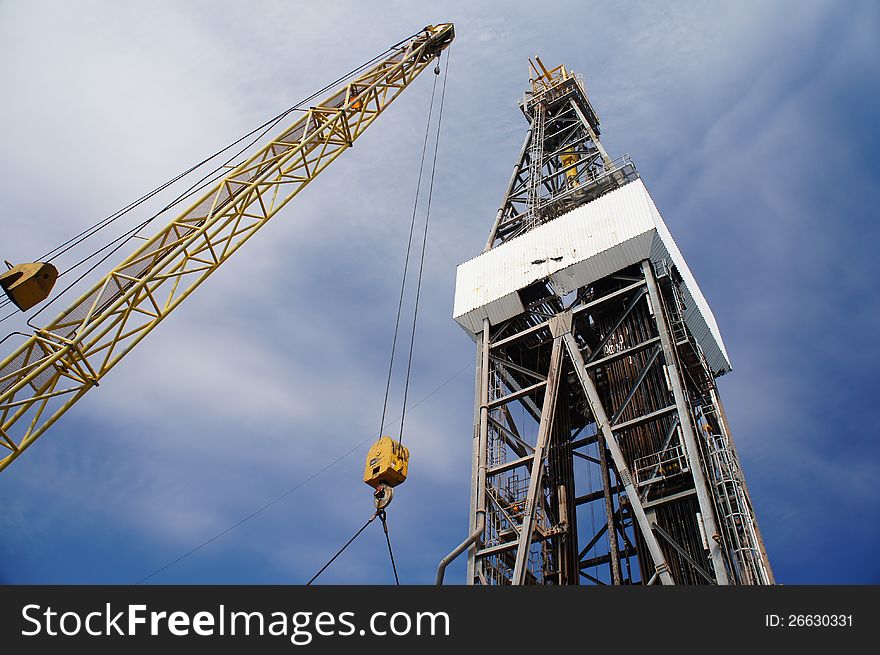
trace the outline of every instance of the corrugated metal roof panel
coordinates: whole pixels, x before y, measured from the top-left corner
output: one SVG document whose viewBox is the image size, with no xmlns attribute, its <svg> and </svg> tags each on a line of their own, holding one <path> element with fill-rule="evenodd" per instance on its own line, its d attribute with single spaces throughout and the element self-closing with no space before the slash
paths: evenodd
<svg viewBox="0 0 880 655">
<path fill-rule="evenodd" d="M 730 365 L 714 316 L 640 178 L 616 190 L 598 198 L 460 265 L 457 270 L 453 317 L 472 335 L 482 329 L 482 319 L 487 316 L 493 325 L 523 313 L 524 308 L 517 292 L 535 282 L 550 277 L 557 292 L 564 294 L 646 259 L 672 262 L 682 274 L 686 306 L 685 320 L 703 350 L 712 369 L 717 373 L 727 372 Z"/>
<path fill-rule="evenodd" d="M 656 262 L 665 259 L 675 265 L 682 277 L 683 283 L 682 287 L 686 308 L 684 314 L 686 324 L 703 350 L 712 371 L 719 375 L 731 370 L 730 360 L 714 315 L 709 305 L 665 223 L 660 215 L 647 190 L 643 185 L 645 195 L 654 215 L 656 230 L 651 252 L 651 261 Z"/>
<path fill-rule="evenodd" d="M 533 283 L 598 255 L 602 255 L 602 261 L 593 263 L 612 272 L 633 263 L 621 258 L 622 249 L 614 247 L 654 229 L 654 221 L 643 195 L 629 191 L 629 187 L 640 182 L 636 181 L 536 228 L 460 265 L 457 271 L 456 290 L 453 313 L 456 318 L 476 308 L 491 303 Z M 649 242 L 644 244 L 645 250 L 641 255 L 642 260 L 648 256 Z"/>
</svg>

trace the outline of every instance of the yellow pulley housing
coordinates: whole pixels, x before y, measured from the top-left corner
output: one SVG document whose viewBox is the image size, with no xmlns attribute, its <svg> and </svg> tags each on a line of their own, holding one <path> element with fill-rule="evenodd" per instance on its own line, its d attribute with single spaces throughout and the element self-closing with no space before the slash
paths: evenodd
<svg viewBox="0 0 880 655">
<path fill-rule="evenodd" d="M 58 271 L 51 263 L 41 262 L 19 264 L 15 266 L 6 261 L 9 270 L 0 274 L 0 285 L 12 302 L 22 311 L 26 311 L 47 298 L 51 291 L 58 276 Z"/>
<path fill-rule="evenodd" d="M 387 436 L 382 436 L 370 449 L 367 455 L 364 476 L 364 482 L 375 489 L 383 485 L 390 487 L 397 486 L 407 478 L 409 453 L 408 449 Z"/>
</svg>

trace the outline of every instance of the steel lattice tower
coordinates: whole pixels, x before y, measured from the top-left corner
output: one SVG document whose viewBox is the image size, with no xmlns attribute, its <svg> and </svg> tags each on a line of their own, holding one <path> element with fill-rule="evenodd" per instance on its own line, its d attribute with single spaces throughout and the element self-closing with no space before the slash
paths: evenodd
<svg viewBox="0 0 880 655">
<path fill-rule="evenodd" d="M 458 266 L 454 318 L 477 342 L 477 366 L 472 488 L 467 577 L 469 584 L 773 584 L 773 576 L 714 380 L 731 367 L 713 315 L 629 157 L 611 160 L 599 140 L 599 121 L 587 97 L 582 79 L 561 66 L 548 71 L 539 60 L 532 67 L 532 81 L 519 105 L 530 125 L 483 254 Z"/>
</svg>

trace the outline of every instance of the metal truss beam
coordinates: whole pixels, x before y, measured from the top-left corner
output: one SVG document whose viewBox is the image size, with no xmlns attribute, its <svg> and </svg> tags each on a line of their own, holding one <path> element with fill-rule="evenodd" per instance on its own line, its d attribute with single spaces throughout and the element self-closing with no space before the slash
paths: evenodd
<svg viewBox="0 0 880 655">
<path fill-rule="evenodd" d="M 523 584 L 525 580 L 526 566 L 533 536 L 535 513 L 538 502 L 538 494 L 541 489 L 545 452 L 548 446 L 553 424 L 560 378 L 563 352 L 562 337 L 564 330 L 570 330 L 570 325 L 566 329 L 563 324 L 563 317 L 558 317 L 551 320 L 551 327 L 554 337 L 539 428 L 536 445 L 532 460 L 530 480 L 523 518 L 520 530 L 515 563 L 512 579 L 512 584 Z"/>
<path fill-rule="evenodd" d="M 714 376 L 683 319 L 681 295 L 672 276 L 664 277 L 661 290 L 648 261 L 628 266 L 577 289 L 573 297 L 560 297 L 550 281 L 537 282 L 523 291 L 524 312 L 490 329 L 494 382 L 488 406 L 496 416 L 490 421 L 492 510 L 477 558 L 487 575 L 479 580 L 493 584 L 609 584 L 724 584 L 770 578 L 755 562 L 766 557 L 720 407 L 706 400 L 714 389 Z M 538 74 L 520 105 L 530 124 L 500 208 L 494 219 L 484 252 L 617 188 L 638 176 L 627 156 L 612 161 L 599 140 L 598 121 L 579 80 L 561 67 Z M 748 518 L 739 529 L 733 523 L 741 514 Z M 579 515 L 590 528 L 578 533 Z M 595 428 L 596 433 L 579 436 L 585 428 Z M 563 354 L 559 359 L 560 325 Z"/>
<path fill-rule="evenodd" d="M 610 423 L 597 390 L 587 371 L 587 365 L 572 334 L 569 332 L 563 336 L 567 353 L 572 360 L 575 372 L 583 390 L 586 395 L 596 422 L 602 432 L 608 449 L 616 466 L 618 476 L 627 492 L 629 500 L 644 539 L 647 544 L 657 574 L 664 585 L 673 585 L 674 582 L 669 572 L 669 568 L 662 551 L 652 531 L 624 456 L 611 429 Z"/>
<path fill-rule="evenodd" d="M 670 383 L 679 417 L 690 417 L 690 412 L 685 391 L 682 386 L 678 372 L 677 360 L 674 346 L 663 309 L 664 304 L 659 291 L 650 262 L 643 261 L 641 267 L 646 281 L 652 309 L 662 345 Z M 711 535 L 720 534 L 715 519 L 711 497 L 701 463 L 702 459 L 690 420 L 681 420 L 682 433 L 688 458 L 692 464 L 691 468 L 701 513 L 707 532 Z M 722 585 L 730 583 L 720 544 L 715 539 L 709 538 L 710 554 L 717 582 Z"/>
<path fill-rule="evenodd" d="M 664 527 L 688 509 L 695 496 L 691 468 L 685 461 L 671 470 L 665 456 L 677 453 L 674 439 L 680 432 L 681 413 L 666 375 L 679 375 L 676 369 L 668 370 L 656 318 L 649 310 L 664 307 L 662 299 L 638 304 L 650 291 L 642 270 L 609 276 L 610 285 L 596 299 L 581 292 L 568 310 L 558 310 L 539 325 L 510 320 L 490 331 L 487 344 L 489 373 L 486 401 L 492 458 L 485 472 L 491 481 L 486 488 L 489 521 L 480 546 L 472 551 L 472 581 L 512 584 L 563 581 L 560 572 L 570 558 L 608 564 L 607 583 L 634 583 L 631 560 L 636 557 L 644 580 L 652 577 L 662 583 L 705 576 L 677 571 L 674 576 L 650 524 L 657 523 L 700 565 L 702 544 L 697 527 L 702 512 L 692 513 L 677 533 Z M 566 554 L 561 535 L 576 543 L 577 536 L 566 524 L 567 511 L 599 501 L 605 513 L 602 526 L 593 525 L 595 538 L 584 551 Z M 558 463 L 580 458 L 600 472 L 601 486 L 576 494 L 575 480 L 565 481 Z M 556 412 L 548 416 L 547 402 L 580 416 L 571 428 L 555 425 Z M 601 352 L 600 344 L 609 342 L 613 333 L 616 352 L 588 363 L 581 352 Z M 530 443 L 517 426 L 520 420 L 532 421 L 538 435 Z M 646 460 L 654 465 L 640 470 L 641 483 L 632 472 Z M 556 366 L 560 329 L 564 353 Z M 578 435 L 593 424 L 598 432 L 584 437 Z M 593 371 L 603 379 L 601 391 L 592 378 Z M 611 402 L 616 409 L 611 417 L 602 413 Z M 517 404 L 525 411 L 516 419 L 511 411 Z M 585 402 L 587 410 L 574 410 L 576 404 Z M 580 452 L 585 447 L 596 448 L 593 452 Z M 588 581 L 602 577 L 579 576 Z M 584 389 L 583 374 L 590 383 Z M 560 370 L 551 375 L 551 365 Z"/>
<path fill-rule="evenodd" d="M 630 161 L 612 161 L 599 140 L 598 124 L 579 78 L 564 73 L 554 83 L 558 87 L 551 92 L 536 91 L 520 105 L 530 125 L 519 152 L 510 180 L 490 230 L 483 252 L 538 225 L 571 206 L 584 202 L 587 197 L 598 195 L 627 181 L 635 172 Z"/>
<path fill-rule="evenodd" d="M 694 570 L 710 584 L 715 584 L 715 580 L 696 562 L 684 548 L 680 545 L 665 531 L 656 523 L 652 522 L 650 527 L 658 534 L 684 559 L 689 563 Z"/>
<path fill-rule="evenodd" d="M 220 182 L 99 281 L 92 289 L 31 337 L 0 364 L 0 448 L 7 451 L 0 461 L 1 472 L 70 408 L 252 236 L 353 143 L 453 38 L 453 25 L 443 24 L 428 28 L 396 47 L 390 55 L 312 108 L 249 159 L 229 172 Z"/>
</svg>

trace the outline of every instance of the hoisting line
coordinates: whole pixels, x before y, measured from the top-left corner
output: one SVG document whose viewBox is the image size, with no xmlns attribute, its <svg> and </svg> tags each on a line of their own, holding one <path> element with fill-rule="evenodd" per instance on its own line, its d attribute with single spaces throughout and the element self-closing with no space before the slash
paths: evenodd
<svg viewBox="0 0 880 655">
<path fill-rule="evenodd" d="M 384 430 L 390 384 L 404 294 L 419 194 L 423 172 L 435 96 L 437 76 L 434 77 L 425 137 L 421 157 L 417 187 L 409 236 L 394 335 L 379 436 L 381 437 Z M 151 578 L 214 541 L 273 505 L 328 468 L 342 459 L 368 440 L 368 439 L 357 446 L 301 483 L 239 521 L 220 533 L 142 579 L 134 584 L 140 584 Z M 426 222 L 421 250 L 416 299 L 414 311 L 412 339 L 415 335 L 415 324 L 418 314 L 418 300 L 420 292 L 430 209 L 436 169 L 437 153 L 445 94 L 446 82 L 444 78 L 438 115 L 438 126 L 435 140 L 426 217 Z M 377 516 L 381 518 L 396 583 L 400 585 L 384 511 L 380 510 L 355 534 L 307 584 L 311 584 L 363 531 Z M 403 408 L 400 416 L 401 426 L 401 440 L 412 361 L 413 345 L 411 341 L 409 352 Z M 467 364 L 452 377 L 416 404 L 413 409 L 426 400 L 467 368 Z M 448 76 L 449 60 L 448 54 L 444 73 Z M 439 76 L 439 62 L 434 73 Z"/>
<path fill-rule="evenodd" d="M 419 266 L 411 335 L 406 373 L 401 421 L 398 444 L 402 444 L 404 421 L 410 381 L 417 324 L 422 277 L 430 217 L 431 205 L 436 169 L 437 158 L 442 122 L 442 118 L 451 52 L 451 48 L 447 55 L 442 89 L 438 114 L 438 122 L 435 140 L 431 174 L 428 194 L 425 223 Z M 439 70 L 439 65 L 435 72 Z"/>
<path fill-rule="evenodd" d="M 437 80 L 435 75 L 433 83 L 420 162 L 419 170 L 406 251 L 393 338 L 387 377 L 380 425 L 379 436 L 383 435 L 393 370 L 394 361 L 404 298 L 407 277 L 418 204 L 432 117 Z"/>
<path fill-rule="evenodd" d="M 223 148 L 120 209 L 77 234 L 40 257 L 38 261 L 51 261 L 75 247 L 187 175 L 259 131 L 264 130 L 230 158 L 208 173 L 165 207 L 149 218 L 90 254 L 86 257 L 59 273 L 59 278 L 77 268 L 114 244 L 120 243 L 63 290 L 55 294 L 41 309 L 31 316 L 29 320 L 33 319 L 46 307 L 68 291 L 128 242 L 142 229 L 165 212 L 215 182 L 224 175 L 224 170 L 232 161 L 250 148 L 261 139 L 285 117 L 305 104 L 365 69 L 384 57 L 414 36 L 413 34 L 384 52 L 345 74 Z M 21 312 L 16 310 L 0 319 L 1 323 Z M 0 309 L 12 303 L 10 299 L 2 299 L 0 303 Z"/>
<path fill-rule="evenodd" d="M 367 443 L 375 439 L 375 434 L 368 437 L 353 447 L 278 496 L 258 508 L 231 525 L 173 560 L 158 568 L 148 575 L 135 582 L 135 586 L 143 583 L 209 545 L 278 503 L 358 450 Z M 467 363 L 417 403 L 410 408 L 410 412 L 414 410 L 452 382 L 466 370 L 471 367 L 472 363 Z"/>
<path fill-rule="evenodd" d="M 313 577 L 306 583 L 306 586 L 311 585 L 318 576 L 347 548 L 366 528 L 371 522 L 377 518 L 382 510 L 378 510 L 355 534 Z"/>
<path fill-rule="evenodd" d="M 422 277 L 423 273 L 431 205 L 436 169 L 437 158 L 449 64 L 449 54 L 447 56 L 439 109 L 426 211 L 425 224 L 422 240 L 417 279 L 416 294 L 414 304 L 412 328 L 408 355 L 400 429 L 398 443 L 402 444 L 404 420 L 411 373 Z M 437 78 L 440 73 L 439 61 L 436 66 L 420 163 L 415 197 L 407 246 L 391 352 L 379 434 L 382 435 L 386 413 L 403 304 L 410 256 L 427 146 L 430 132 Z M 400 584 L 388 528 L 386 512 L 382 509 L 378 509 L 362 528 L 337 552 L 306 585 L 310 584 L 350 545 L 378 515 L 381 521 L 396 585 Z"/>
<path fill-rule="evenodd" d="M 405 258 L 386 384 L 379 435 L 384 432 L 389 394 L 403 305 L 422 179 L 431 125 L 437 81 L 440 72 L 439 61 L 436 66 L 422 151 Z M 426 210 L 426 215 L 418 269 L 416 293 L 414 305 L 411 338 L 409 346 L 399 438 L 398 442 L 402 443 L 403 429 L 412 365 L 421 286 L 425 256 L 440 134 L 442 125 L 442 117 L 449 66 L 449 55 L 447 54 L 444 76 L 438 113 L 438 121 L 434 145 Z M 382 508 L 378 510 L 355 534 L 308 582 L 308 587 L 366 528 L 378 516 L 381 521 L 396 585 L 400 584 L 388 528 L 386 512 Z"/>
<path fill-rule="evenodd" d="M 371 523 L 378 517 L 381 520 L 387 544 L 396 585 L 400 585 L 387 525 L 387 518 L 384 509 L 379 509 L 373 515 L 354 535 L 351 539 L 336 552 L 333 556 L 306 584 L 307 587 L 312 584 L 335 560 L 360 535 L 367 527 Z"/>
<path fill-rule="evenodd" d="M 384 510 L 378 510 L 378 514 L 382 522 L 384 532 L 387 544 L 396 585 L 400 585 L 392 548 L 388 529 L 387 525 L 386 514 Z"/>
</svg>

